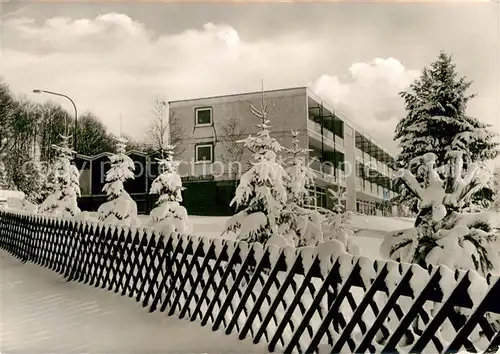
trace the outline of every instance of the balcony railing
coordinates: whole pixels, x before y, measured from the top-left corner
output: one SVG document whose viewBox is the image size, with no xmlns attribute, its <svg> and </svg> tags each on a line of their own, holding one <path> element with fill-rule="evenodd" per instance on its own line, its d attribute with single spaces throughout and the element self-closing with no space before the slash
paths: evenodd
<svg viewBox="0 0 500 354">
<path fill-rule="evenodd" d="M 332 166 L 328 164 L 323 164 L 317 160 L 311 161 L 310 168 L 317 174 L 322 178 L 326 180 L 331 183 L 345 183 L 345 172 L 339 169 L 337 169 Z"/>
<path fill-rule="evenodd" d="M 341 146 L 339 147 L 344 147 L 344 140 L 343 138 L 338 136 L 334 136 L 333 132 L 326 128 L 321 129 L 321 125 L 309 119 L 307 123 L 308 125 L 308 129 L 313 132 L 319 135 L 321 137 L 322 135 L 324 139 L 330 142 L 334 145 Z"/>
</svg>

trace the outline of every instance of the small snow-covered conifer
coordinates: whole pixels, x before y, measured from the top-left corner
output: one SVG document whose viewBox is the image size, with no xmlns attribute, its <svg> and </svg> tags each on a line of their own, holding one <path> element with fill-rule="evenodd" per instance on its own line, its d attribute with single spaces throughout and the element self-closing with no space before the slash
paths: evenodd
<svg viewBox="0 0 500 354">
<path fill-rule="evenodd" d="M 289 177 L 281 163 L 277 158 L 277 154 L 284 149 L 277 140 L 270 136 L 270 121 L 267 110 L 263 95 L 260 109 L 251 106 L 251 112 L 262 121 L 257 126 L 261 130 L 254 136 L 250 136 L 240 142 L 254 154 L 250 169 L 242 175 L 234 197 L 231 202 L 231 206 L 235 204 L 240 211 L 228 220 L 222 237 L 230 237 L 249 242 L 259 242 L 264 244 L 274 235 L 278 235 L 283 212 L 287 202 L 287 192 L 286 187 Z"/>
<path fill-rule="evenodd" d="M 137 213 L 137 206 L 135 202 L 128 193 L 124 190 L 124 182 L 128 179 L 133 179 L 135 166 L 133 161 L 130 157 L 126 155 L 126 150 L 127 140 L 122 137 L 117 137 L 116 154 L 110 156 L 111 166 L 106 175 L 106 183 L 102 189 L 107 195 L 108 201 L 101 205 L 98 210 L 98 214 L 99 220 L 109 223 L 117 223 L 129 225 L 134 225 L 138 222 Z"/>
<path fill-rule="evenodd" d="M 68 147 L 69 136 L 62 136 L 62 141 L 59 146 L 55 145 L 53 147 L 56 151 L 56 159 L 52 172 L 52 192 L 44 201 L 40 206 L 38 210 L 39 213 L 57 216 L 73 217 L 80 212 L 77 202 L 80 191 L 78 183 L 78 171 L 75 166 L 72 166 L 70 162 L 74 153 L 72 149 Z"/>
<path fill-rule="evenodd" d="M 169 230 L 172 232 L 186 233 L 190 232 L 190 226 L 188 220 L 188 214 L 186 208 L 180 205 L 182 201 L 182 180 L 177 170 L 179 162 L 174 160 L 174 145 L 167 145 L 161 149 L 162 158 L 158 160 L 160 174 L 153 182 L 151 186 L 150 194 L 158 194 L 159 198 L 154 209 L 150 213 L 152 226 Z"/>
<path fill-rule="evenodd" d="M 288 192 L 288 202 L 293 203 L 299 206 L 303 206 L 309 198 L 309 192 L 307 188 L 314 185 L 314 175 L 312 171 L 306 163 L 306 157 L 310 149 L 301 148 L 300 145 L 299 131 L 291 131 L 292 137 L 293 137 L 292 144 L 293 144 L 291 149 L 287 149 L 290 155 L 290 162 L 286 168 L 286 170 L 290 178 L 289 179 L 287 188 Z"/>
<path fill-rule="evenodd" d="M 306 163 L 306 156 L 310 150 L 300 147 L 299 131 L 292 131 L 292 148 L 286 150 L 290 155 L 290 161 L 285 169 L 289 177 L 285 182 L 287 193 L 287 202 L 282 214 L 278 233 L 286 240 L 293 240 L 296 247 L 311 246 L 315 246 L 323 241 L 321 229 L 321 216 L 316 211 L 312 211 L 304 207 L 311 199 L 309 195 L 308 187 L 314 186 L 314 175 L 312 171 Z"/>
</svg>

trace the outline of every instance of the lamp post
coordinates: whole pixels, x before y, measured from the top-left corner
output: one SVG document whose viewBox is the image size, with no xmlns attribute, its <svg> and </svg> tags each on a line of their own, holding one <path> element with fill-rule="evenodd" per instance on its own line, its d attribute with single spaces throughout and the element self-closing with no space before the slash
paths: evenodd
<svg viewBox="0 0 500 354">
<path fill-rule="evenodd" d="M 78 115 L 76 106 L 73 100 L 68 96 L 63 94 L 45 90 L 38 89 L 34 89 L 33 92 L 38 94 L 43 93 L 54 95 L 66 98 L 67 99 L 72 103 L 74 109 L 75 117 L 75 123 L 73 141 L 74 149 L 76 152 L 77 144 L 77 123 Z M 65 120 L 65 134 L 67 134 L 67 123 Z"/>
</svg>

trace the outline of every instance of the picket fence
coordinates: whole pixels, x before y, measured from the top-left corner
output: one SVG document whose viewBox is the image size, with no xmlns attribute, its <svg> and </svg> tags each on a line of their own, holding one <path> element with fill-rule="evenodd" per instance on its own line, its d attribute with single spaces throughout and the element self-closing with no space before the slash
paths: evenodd
<svg viewBox="0 0 500 354">
<path fill-rule="evenodd" d="M 500 333 L 494 330 L 494 316 L 499 313 L 500 282 L 498 276 L 488 276 L 486 280 L 469 271 L 452 271 L 442 266 L 426 270 L 414 265 L 370 260 L 366 258 L 339 254 L 335 243 L 325 244 L 317 248 L 292 249 L 176 234 L 164 235 L 155 230 L 106 225 L 99 223 L 11 213 L 0 211 L 0 247 L 24 262 L 32 262 L 62 274 L 67 280 L 80 282 L 134 298 L 151 312 L 160 311 L 206 325 L 210 324 L 213 330 L 223 330 L 228 334 L 236 332 L 241 340 L 250 336 L 255 343 L 266 342 L 269 350 L 288 353 L 339 352 L 382 352 L 386 353 L 409 352 L 456 352 L 460 350 L 496 352 L 500 344 Z M 475 290 L 482 281 L 486 291 L 478 295 Z M 446 337 L 444 329 L 446 325 L 454 331 Z M 466 315 L 460 314 L 457 310 L 469 309 Z M 477 344 L 481 336 L 483 345 Z"/>
</svg>

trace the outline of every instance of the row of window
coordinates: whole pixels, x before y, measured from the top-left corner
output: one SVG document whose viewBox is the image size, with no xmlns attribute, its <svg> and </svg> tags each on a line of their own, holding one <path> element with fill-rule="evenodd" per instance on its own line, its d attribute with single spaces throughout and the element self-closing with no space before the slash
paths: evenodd
<svg viewBox="0 0 500 354">
<path fill-rule="evenodd" d="M 344 137 L 344 122 L 340 118 L 336 117 L 332 118 L 328 117 L 329 119 L 322 118 L 320 113 L 316 114 L 311 111 L 311 108 L 309 114 L 309 119 L 314 122 L 318 124 L 321 128 L 322 125 L 325 135 L 327 130 L 334 135 L 339 137 L 343 139 Z"/>
<path fill-rule="evenodd" d="M 391 190 L 390 189 L 380 185 L 358 177 L 357 179 L 356 177 L 356 183 L 359 189 L 364 191 L 365 192 L 370 193 L 376 195 L 384 200 L 388 200 L 392 199 L 395 195 L 395 192 Z"/>
<path fill-rule="evenodd" d="M 356 211 L 361 214 L 370 215 L 392 216 L 392 209 L 390 205 L 386 205 L 381 203 L 370 202 L 359 199 L 357 199 L 356 204 Z"/>
<path fill-rule="evenodd" d="M 356 159 L 362 164 L 380 172 L 391 178 L 394 172 L 394 170 L 389 166 L 385 163 L 378 160 L 374 157 L 365 152 L 364 152 L 358 148 L 356 148 Z"/>
<path fill-rule="evenodd" d="M 369 166 L 363 165 L 357 161 L 356 165 L 356 169 L 357 185 L 366 188 L 370 188 L 370 184 L 379 186 L 385 189 L 388 189 L 392 191 L 397 191 L 396 187 L 393 183 L 392 176 L 387 176 L 382 174 L 378 171 L 369 168 Z M 371 191 L 376 193 L 376 189 Z"/>
</svg>

